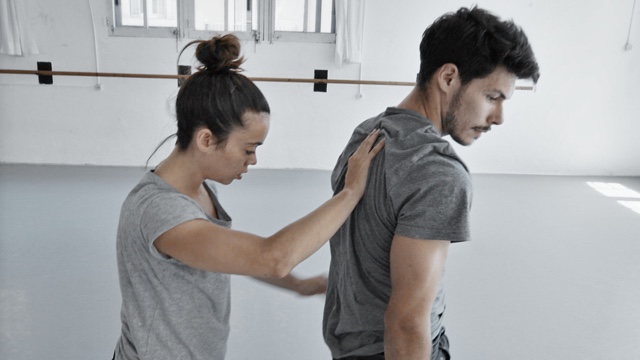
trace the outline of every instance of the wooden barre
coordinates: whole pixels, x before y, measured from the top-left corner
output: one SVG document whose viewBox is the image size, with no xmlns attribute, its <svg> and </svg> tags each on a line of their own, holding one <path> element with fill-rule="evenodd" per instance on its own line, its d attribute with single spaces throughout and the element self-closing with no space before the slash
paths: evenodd
<svg viewBox="0 0 640 360">
<path fill-rule="evenodd" d="M 0 69 L 0 74 L 40 75 L 45 76 L 76 76 L 99 77 L 139 78 L 178 79 L 186 79 L 191 75 L 182 75 L 150 74 L 128 73 L 85 72 L 30 70 L 8 70 Z M 380 85 L 415 86 L 414 82 L 371 81 L 361 80 L 345 80 L 323 79 L 286 78 L 251 77 L 251 81 L 274 82 L 307 83 L 326 83 L 349 84 Z"/>
<path fill-rule="evenodd" d="M 34 75 L 45 76 L 74 76 L 97 77 L 129 78 L 164 79 L 186 79 L 191 75 L 184 75 L 150 74 L 128 73 L 85 72 L 67 71 L 24 70 L 4 69 L 0 69 L 0 74 Z M 342 84 L 365 85 L 409 86 L 414 86 L 415 82 L 382 81 L 360 80 L 324 79 L 288 78 L 251 77 L 250 77 L 251 81 L 262 82 L 280 82 L 297 83 Z M 533 90 L 533 86 L 516 86 L 516 90 Z"/>
</svg>

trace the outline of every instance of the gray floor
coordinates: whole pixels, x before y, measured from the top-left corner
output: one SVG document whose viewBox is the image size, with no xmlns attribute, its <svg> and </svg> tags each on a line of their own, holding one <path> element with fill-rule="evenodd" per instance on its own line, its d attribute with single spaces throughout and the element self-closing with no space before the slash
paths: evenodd
<svg viewBox="0 0 640 360">
<path fill-rule="evenodd" d="M 589 181 L 618 182 L 640 193 L 640 178 L 611 178 L 487 175 L 473 175 L 475 190 L 472 224 L 473 241 L 452 247 L 445 277 L 448 306 L 445 321 L 456 359 L 488 360 L 565 359 L 598 360 L 604 359 L 637 360 L 640 354 L 640 214 L 618 204 L 617 199 L 605 197 L 585 184 Z M 121 201 L 142 175 L 143 169 L 132 168 L 8 165 L 0 165 L 0 359 L 109 359 L 119 332 L 119 295 L 115 257 L 115 233 Z M 234 277 L 232 292 L 232 328 L 227 359 L 329 359 L 329 354 L 321 339 L 322 297 L 304 299 L 242 277 Z M 253 170 L 241 182 L 219 187 L 223 204 L 234 219 L 235 228 L 267 236 L 315 207 L 330 196 L 329 173 L 325 171 Z M 330 257 L 326 246 L 294 271 L 303 276 L 325 272 Z"/>
</svg>

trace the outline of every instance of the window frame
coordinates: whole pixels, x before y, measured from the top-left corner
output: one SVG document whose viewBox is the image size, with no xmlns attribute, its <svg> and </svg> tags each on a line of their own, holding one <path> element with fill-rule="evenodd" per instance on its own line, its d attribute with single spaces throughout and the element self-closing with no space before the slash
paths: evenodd
<svg viewBox="0 0 640 360">
<path fill-rule="evenodd" d="M 110 36 L 137 37 L 160 38 L 167 38 L 176 37 L 180 34 L 181 2 L 184 0 L 177 0 L 177 27 L 151 27 L 143 25 L 144 26 L 122 26 L 121 13 L 118 7 L 122 4 L 121 0 L 110 0 L 112 10 L 108 19 L 107 19 L 110 30 Z M 146 1 L 143 1 L 143 10 L 145 22 L 147 22 L 147 16 Z"/>
<path fill-rule="evenodd" d="M 217 34 L 235 34 L 240 40 L 252 40 L 258 43 L 293 42 L 310 43 L 327 43 L 331 44 L 336 42 L 335 25 L 335 1 L 332 12 L 331 33 L 301 32 L 275 31 L 275 0 L 257 0 L 257 19 L 258 25 L 257 30 L 243 31 L 229 31 L 195 30 L 195 7 L 194 0 L 177 0 L 177 27 L 121 26 L 121 10 L 117 7 L 121 6 L 121 0 L 109 0 L 112 8 L 111 14 L 107 20 L 110 30 L 110 36 L 160 38 L 176 38 L 203 39 L 210 38 Z M 143 3 L 145 15 L 147 12 L 146 7 Z M 335 0 L 322 0 L 326 2 Z"/>
<path fill-rule="evenodd" d="M 323 0 L 334 2 L 332 9 L 331 33 L 309 32 L 301 32 L 279 31 L 275 30 L 275 0 L 259 1 L 259 16 L 258 24 L 263 28 L 261 33 L 265 34 L 261 40 L 271 43 L 276 41 L 291 42 L 326 43 L 335 43 L 336 39 L 335 28 L 336 30 L 335 17 L 335 0 Z M 319 22 L 315 24 L 318 26 Z M 261 17 L 263 17 L 261 22 Z"/>
</svg>

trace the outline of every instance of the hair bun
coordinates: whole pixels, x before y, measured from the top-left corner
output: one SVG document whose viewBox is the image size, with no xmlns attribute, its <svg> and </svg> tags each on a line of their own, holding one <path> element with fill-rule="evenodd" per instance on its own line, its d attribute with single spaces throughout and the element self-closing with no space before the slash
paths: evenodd
<svg viewBox="0 0 640 360">
<path fill-rule="evenodd" d="M 231 71 L 242 71 L 240 67 L 245 60 L 241 55 L 241 47 L 239 39 L 234 34 L 228 34 L 223 36 L 217 36 L 207 41 L 200 40 L 195 52 L 196 57 L 202 65 L 199 69 L 204 71 L 208 71 L 214 73 L 221 73 Z"/>
</svg>

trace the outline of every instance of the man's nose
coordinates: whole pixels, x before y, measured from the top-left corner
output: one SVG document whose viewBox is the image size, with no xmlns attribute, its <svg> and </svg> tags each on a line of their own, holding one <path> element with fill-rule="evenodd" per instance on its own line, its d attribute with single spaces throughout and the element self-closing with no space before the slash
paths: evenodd
<svg viewBox="0 0 640 360">
<path fill-rule="evenodd" d="M 500 125 L 504 122 L 504 118 L 502 104 L 498 104 L 491 115 L 489 121 L 491 124 Z"/>
</svg>

